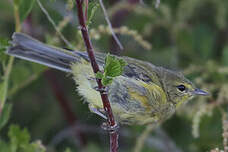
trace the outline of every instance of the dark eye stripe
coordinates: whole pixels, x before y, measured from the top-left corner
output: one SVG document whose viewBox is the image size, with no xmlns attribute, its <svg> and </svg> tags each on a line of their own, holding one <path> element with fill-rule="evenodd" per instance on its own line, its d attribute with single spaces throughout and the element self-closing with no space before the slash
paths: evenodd
<svg viewBox="0 0 228 152">
<path fill-rule="evenodd" d="M 186 90 L 186 87 L 183 85 L 178 85 L 177 88 L 182 92 Z"/>
</svg>

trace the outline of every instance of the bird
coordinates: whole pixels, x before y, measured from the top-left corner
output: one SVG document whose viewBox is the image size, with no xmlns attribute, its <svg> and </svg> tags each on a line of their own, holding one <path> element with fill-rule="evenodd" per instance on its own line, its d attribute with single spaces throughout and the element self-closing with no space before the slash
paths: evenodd
<svg viewBox="0 0 228 152">
<path fill-rule="evenodd" d="M 116 57 L 124 60 L 127 64 L 124 68 L 123 73 L 119 76 L 115 77 L 112 83 L 106 87 L 108 96 L 115 120 L 120 124 L 135 125 L 159 124 L 171 117 L 179 107 L 191 99 L 196 96 L 206 96 L 210 94 L 207 92 L 197 88 L 195 86 L 191 81 L 184 77 L 182 73 L 159 66 L 156 66 L 148 62 L 124 56 L 116 56 Z M 72 51 L 65 49 L 47 45 L 25 34 L 15 32 L 12 37 L 11 46 L 9 46 L 6 52 L 9 55 L 22 59 L 34 62 L 72 74 L 72 77 L 75 81 L 76 85 L 76 89 L 78 92 L 88 104 L 90 111 L 106 119 L 107 119 L 105 111 L 104 111 L 100 93 L 95 89 L 97 84 L 95 75 L 90 64 L 90 60 L 86 52 L 78 51 L 76 50 Z M 95 52 L 95 57 L 100 69 L 104 69 L 106 53 Z"/>
</svg>

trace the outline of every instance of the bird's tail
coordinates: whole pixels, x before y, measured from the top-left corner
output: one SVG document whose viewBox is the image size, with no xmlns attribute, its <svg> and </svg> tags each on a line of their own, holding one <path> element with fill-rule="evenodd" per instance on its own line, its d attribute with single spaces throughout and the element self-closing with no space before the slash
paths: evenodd
<svg viewBox="0 0 228 152">
<path fill-rule="evenodd" d="M 36 40 L 29 36 L 21 33 L 14 33 L 12 37 L 12 46 L 9 47 L 6 53 L 12 56 L 27 60 L 41 64 L 60 70 L 67 72 L 71 72 L 71 64 L 77 62 L 79 62 L 82 58 L 88 61 L 89 61 L 87 54 L 79 51 L 67 51 L 69 50 L 49 46 L 37 40 Z"/>
</svg>

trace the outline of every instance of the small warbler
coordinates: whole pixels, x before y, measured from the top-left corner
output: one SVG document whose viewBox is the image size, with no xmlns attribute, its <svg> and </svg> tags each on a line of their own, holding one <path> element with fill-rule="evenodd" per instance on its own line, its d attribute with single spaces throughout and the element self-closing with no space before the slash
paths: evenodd
<svg viewBox="0 0 228 152">
<path fill-rule="evenodd" d="M 122 124 L 140 124 L 140 125 L 152 123 L 160 123 L 170 117 L 178 107 L 196 95 L 208 95 L 208 93 L 197 88 L 187 79 L 180 73 L 169 70 L 162 67 L 159 67 L 147 62 L 127 57 L 117 57 L 123 59 L 127 62 L 122 75 L 115 78 L 111 84 L 106 88 L 113 112 L 116 121 Z M 7 49 L 7 54 L 23 59 L 35 62 L 73 74 L 73 78 L 77 85 L 77 90 L 81 96 L 83 96 L 89 105 L 89 109 L 93 112 L 105 118 L 106 118 L 103 108 L 103 106 L 99 92 L 95 89 L 96 87 L 95 75 L 90 64 L 88 56 L 86 52 L 75 51 L 71 51 L 64 49 L 49 46 L 22 33 L 14 33 L 12 37 L 12 45 Z M 104 64 L 105 54 L 101 53 L 95 53 L 96 59 L 101 69 L 103 69 Z"/>
</svg>

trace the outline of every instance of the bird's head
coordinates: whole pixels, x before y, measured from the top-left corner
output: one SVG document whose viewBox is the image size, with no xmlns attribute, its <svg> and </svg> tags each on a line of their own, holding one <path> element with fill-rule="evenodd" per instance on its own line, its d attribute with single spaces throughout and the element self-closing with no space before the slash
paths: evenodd
<svg viewBox="0 0 228 152">
<path fill-rule="evenodd" d="M 160 67 L 159 70 L 158 74 L 159 74 L 161 80 L 160 81 L 164 90 L 166 93 L 169 100 L 170 101 L 176 104 L 177 107 L 189 100 L 191 99 L 195 96 L 204 96 L 209 95 L 208 93 L 202 90 L 195 87 L 192 82 L 185 78 L 183 74 L 179 72 L 173 71 L 163 68 Z"/>
</svg>

